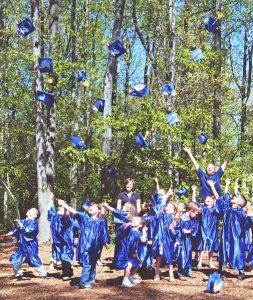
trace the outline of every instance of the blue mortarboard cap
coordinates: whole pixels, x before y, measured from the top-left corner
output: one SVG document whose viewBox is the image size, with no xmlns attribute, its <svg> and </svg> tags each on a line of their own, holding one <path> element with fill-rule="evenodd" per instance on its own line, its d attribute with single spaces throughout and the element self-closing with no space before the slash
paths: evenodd
<svg viewBox="0 0 253 300">
<path fill-rule="evenodd" d="M 54 105 L 54 101 L 55 95 L 53 93 L 49 93 L 47 92 L 38 90 L 35 96 L 36 100 L 37 100 L 46 104 L 47 106 L 52 107 Z"/>
<path fill-rule="evenodd" d="M 103 113 L 105 104 L 105 100 L 103 99 L 99 99 L 101 98 L 97 99 L 96 99 L 92 106 L 92 108 L 95 112 L 96 111 Z"/>
<path fill-rule="evenodd" d="M 211 273 L 208 279 L 208 281 L 206 289 L 207 292 L 214 293 L 220 292 L 223 288 L 224 286 L 224 282 L 222 278 L 221 279 L 221 274 L 214 272 L 216 273 Z"/>
<path fill-rule="evenodd" d="M 172 83 L 164 83 L 166 84 L 162 84 L 162 94 L 164 97 L 168 97 L 172 95 L 174 92 L 175 94 L 175 85 Z"/>
<path fill-rule="evenodd" d="M 120 40 L 118 40 L 114 42 L 108 46 L 111 57 L 112 56 L 116 57 L 116 58 L 120 56 L 125 53 L 126 53 L 127 50 L 123 44 Z"/>
<path fill-rule="evenodd" d="M 145 148 L 149 146 L 148 142 L 147 142 L 142 134 L 143 133 L 137 133 L 139 134 L 135 136 L 135 139 L 138 146 L 142 148 Z"/>
<path fill-rule="evenodd" d="M 53 62 L 52 58 L 46 57 L 43 57 L 39 58 L 38 70 L 39 69 L 41 73 L 53 73 Z"/>
<path fill-rule="evenodd" d="M 208 138 L 208 136 L 206 134 L 202 133 L 197 136 L 197 141 L 201 144 L 205 144 L 207 142 Z"/>
<path fill-rule="evenodd" d="M 21 34 L 24 36 L 26 36 L 33 32 L 36 29 L 34 25 L 30 19 L 28 18 L 22 21 L 18 24 L 17 25 Z"/>
<path fill-rule="evenodd" d="M 78 70 L 77 75 L 77 80 L 78 82 L 83 81 L 86 75 L 86 72 L 82 70 Z"/>
<path fill-rule="evenodd" d="M 86 146 L 83 140 L 82 141 L 79 137 L 72 135 L 71 136 L 71 142 L 73 146 L 79 149 L 85 149 L 86 147 Z"/>
<path fill-rule="evenodd" d="M 107 171 L 110 177 L 115 177 L 117 174 L 117 170 L 113 167 L 112 167 L 107 170 Z"/>
<path fill-rule="evenodd" d="M 88 199 L 86 199 L 82 205 L 82 209 L 84 209 L 90 206 L 91 205 L 91 201 Z"/>
<path fill-rule="evenodd" d="M 217 25 L 216 21 L 213 17 L 209 16 L 207 16 L 204 20 L 203 22 L 206 29 L 207 30 L 210 32 L 215 34 L 217 31 Z"/>
<path fill-rule="evenodd" d="M 184 195 L 188 193 L 188 189 L 187 189 L 183 187 L 183 188 L 177 191 L 176 193 L 180 198 Z"/>
<path fill-rule="evenodd" d="M 172 125 L 178 123 L 180 121 L 176 113 L 175 112 L 172 112 L 167 114 L 166 113 L 167 123 L 168 124 Z"/>
<path fill-rule="evenodd" d="M 138 84 L 134 86 L 134 90 L 130 92 L 130 96 L 140 97 L 144 97 L 148 95 L 149 93 L 149 89 L 147 85 L 143 84 Z"/>
<path fill-rule="evenodd" d="M 192 51 L 191 49 L 191 53 L 192 59 L 193 61 L 197 61 L 205 58 L 204 57 L 204 56 L 201 50 L 199 49 L 193 49 Z"/>
</svg>

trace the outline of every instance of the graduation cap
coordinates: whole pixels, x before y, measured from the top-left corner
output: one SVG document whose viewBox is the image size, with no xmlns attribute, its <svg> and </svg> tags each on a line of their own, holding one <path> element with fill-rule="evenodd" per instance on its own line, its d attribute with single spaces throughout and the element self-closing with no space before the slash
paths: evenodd
<svg viewBox="0 0 253 300">
<path fill-rule="evenodd" d="M 82 207 L 82 209 L 86 209 L 87 207 L 91 206 L 91 201 L 88 199 L 87 199 L 83 202 Z"/>
<path fill-rule="evenodd" d="M 83 140 L 82 141 L 79 137 L 72 135 L 71 136 L 71 142 L 73 146 L 79 149 L 85 149 L 86 147 L 86 146 Z"/>
<path fill-rule="evenodd" d="M 172 125 L 177 123 L 180 122 L 180 121 L 176 113 L 175 112 L 171 112 L 171 113 L 166 114 L 167 122 L 167 124 Z"/>
<path fill-rule="evenodd" d="M 97 98 L 99 99 L 96 99 L 92 106 L 92 110 L 103 113 L 105 104 L 105 100 L 103 99 Z"/>
<path fill-rule="evenodd" d="M 46 57 L 43 57 L 39 58 L 39 63 L 37 67 L 40 71 L 42 73 L 53 73 L 53 62 L 52 58 Z"/>
<path fill-rule="evenodd" d="M 162 95 L 165 97 L 167 97 L 175 95 L 175 85 L 172 83 L 164 83 L 166 84 L 162 84 Z"/>
<path fill-rule="evenodd" d="M 125 53 L 126 53 L 127 50 L 123 44 L 120 40 L 118 40 L 114 42 L 108 46 L 110 55 L 116 57 L 116 58 L 120 56 Z"/>
<path fill-rule="evenodd" d="M 54 101 L 55 95 L 52 93 L 50 93 L 43 91 L 38 90 L 35 96 L 36 100 L 37 100 L 44 103 L 45 104 L 50 107 L 52 107 L 54 105 Z"/>
<path fill-rule="evenodd" d="M 135 136 L 135 138 L 137 145 L 141 148 L 145 148 L 149 146 L 148 142 L 147 142 L 142 134 L 143 133 L 137 133 L 139 134 Z"/>
<path fill-rule="evenodd" d="M 215 34 L 217 31 L 217 26 L 216 19 L 215 19 L 211 16 L 207 16 L 204 20 L 203 22 L 206 30 L 210 32 Z"/>
<path fill-rule="evenodd" d="M 17 24 L 18 28 L 19 28 L 19 32 L 24 36 L 26 36 L 30 34 L 31 33 L 36 30 L 35 26 L 34 25 L 30 19 L 28 18 L 26 18 L 26 19 Z"/>
<path fill-rule="evenodd" d="M 207 142 L 208 138 L 208 136 L 206 134 L 202 133 L 197 136 L 197 141 L 201 144 L 205 144 Z"/>
<path fill-rule="evenodd" d="M 214 293 L 220 292 L 224 287 L 224 282 L 222 278 L 221 279 L 221 274 L 214 272 L 216 273 L 211 273 L 208 279 L 208 281 L 206 289 L 207 292 Z"/>
<path fill-rule="evenodd" d="M 77 75 L 77 80 L 78 82 L 83 81 L 84 77 L 85 79 L 86 73 L 86 72 L 82 70 L 78 70 Z"/>
<path fill-rule="evenodd" d="M 201 50 L 196 48 L 196 49 L 191 50 L 191 54 L 193 61 L 197 61 L 203 59 L 204 57 L 204 56 Z"/>
<path fill-rule="evenodd" d="M 149 89 L 147 85 L 143 84 L 138 84 L 134 86 L 134 90 L 129 93 L 130 96 L 139 97 L 144 97 L 148 95 L 149 93 Z"/>
<path fill-rule="evenodd" d="M 188 193 L 188 189 L 187 189 L 183 187 L 183 188 L 177 191 L 176 193 L 179 197 L 180 198 L 186 194 Z"/>
<path fill-rule="evenodd" d="M 115 177 L 117 174 L 117 170 L 113 167 L 112 167 L 108 169 L 107 172 L 108 173 L 110 177 Z"/>
</svg>

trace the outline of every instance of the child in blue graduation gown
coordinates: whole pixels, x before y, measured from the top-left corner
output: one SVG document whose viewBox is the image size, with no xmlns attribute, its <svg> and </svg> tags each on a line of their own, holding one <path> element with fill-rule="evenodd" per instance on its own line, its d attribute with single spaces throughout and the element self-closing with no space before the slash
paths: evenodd
<svg viewBox="0 0 253 300">
<path fill-rule="evenodd" d="M 102 204 L 103 207 L 109 211 L 111 211 L 113 215 L 113 222 L 115 226 L 115 243 L 114 256 L 114 260 L 113 265 L 115 269 L 122 269 L 121 260 L 122 254 L 123 252 L 123 257 L 126 251 L 127 247 L 125 243 L 122 241 L 121 236 L 121 225 L 130 222 L 135 214 L 135 207 L 131 204 L 128 202 L 123 205 L 123 206 L 122 210 L 113 208 L 106 203 Z"/>
<path fill-rule="evenodd" d="M 251 219 L 250 221 L 249 228 L 246 230 L 245 235 L 246 254 L 246 263 L 248 264 L 251 271 L 252 273 L 253 271 L 253 222 Z M 244 209 L 247 215 L 248 214 L 252 213 L 252 209 L 251 204 L 252 203 L 248 202 Z"/>
<path fill-rule="evenodd" d="M 251 227 L 252 216 L 246 214 L 243 208 L 247 205 L 247 201 L 242 194 L 236 193 L 231 197 L 227 192 L 226 194 L 219 198 L 217 203 L 221 212 L 223 213 L 223 221 L 221 237 L 220 241 L 218 258 L 219 264 L 219 270 L 222 274 L 227 264 L 229 264 L 231 268 L 239 270 L 238 280 L 242 280 L 246 277 L 244 272 L 246 253 L 245 236 L 245 232 Z"/>
<path fill-rule="evenodd" d="M 210 187 L 207 182 L 207 180 L 211 180 L 215 182 L 215 188 L 219 196 L 223 195 L 222 194 L 220 182 L 222 175 L 223 175 L 228 162 L 232 159 L 234 155 L 234 151 L 231 152 L 231 153 L 220 167 L 216 171 L 215 165 L 211 163 L 208 164 L 205 169 L 205 172 L 201 169 L 198 163 L 192 153 L 190 148 L 184 148 L 184 151 L 188 154 L 194 165 L 198 175 L 200 182 L 200 189 L 199 198 L 203 199 L 204 198 L 208 196 L 212 196 L 212 191 Z"/>
<path fill-rule="evenodd" d="M 177 252 L 178 274 L 178 278 L 182 280 L 184 276 L 191 276 L 192 262 L 192 245 L 191 236 L 194 236 L 196 233 L 196 229 L 195 224 L 193 221 L 200 213 L 201 211 L 199 207 L 196 203 L 191 202 L 187 207 L 187 211 L 180 216 L 178 223 L 175 228 L 175 232 L 177 240 L 178 247 Z"/>
<path fill-rule="evenodd" d="M 201 209 L 201 242 L 198 250 L 202 251 L 201 252 L 199 258 L 198 265 L 198 269 L 202 269 L 202 265 L 204 250 L 208 250 L 209 263 L 209 267 L 214 270 L 215 267 L 212 261 L 213 255 L 214 252 L 218 253 L 218 248 L 219 244 L 218 239 L 218 227 L 219 215 L 220 217 L 218 206 L 216 205 L 216 201 L 219 197 L 219 196 L 215 188 L 215 184 L 211 179 L 206 183 L 208 183 L 213 193 L 213 196 L 208 196 L 204 199 L 204 203 L 200 203 Z"/>
<path fill-rule="evenodd" d="M 124 275 L 122 283 L 122 287 L 127 287 L 129 288 L 134 286 L 132 285 L 139 283 L 140 281 L 135 275 L 138 270 L 141 266 L 142 262 L 140 259 L 138 254 L 140 243 L 144 243 L 147 242 L 147 227 L 143 226 L 143 221 L 141 217 L 133 217 L 130 223 L 126 223 L 121 225 L 118 231 L 118 238 L 121 239 L 123 247 L 121 253 L 120 257 L 118 257 L 118 266 L 120 269 L 124 269 Z"/>
<path fill-rule="evenodd" d="M 80 244 L 79 262 L 83 265 L 79 288 L 84 289 L 88 289 L 93 288 L 95 282 L 96 272 L 96 264 L 99 257 L 100 251 L 102 245 L 106 245 L 106 233 L 103 219 L 98 217 L 100 212 L 99 205 L 92 203 L 89 207 L 87 212 L 79 212 L 69 206 L 63 201 L 59 199 L 58 203 L 67 210 L 72 213 L 80 225 L 80 234 L 78 244 Z"/>
<path fill-rule="evenodd" d="M 38 254 L 38 243 L 37 239 L 38 231 L 38 224 L 37 220 L 40 215 L 39 211 L 35 208 L 32 208 L 27 211 L 26 215 L 26 219 L 20 220 L 16 220 L 16 225 L 13 230 L 6 234 L 0 236 L 2 238 L 13 236 L 17 237 L 19 241 L 19 246 L 17 250 L 10 256 L 10 261 L 13 267 L 15 277 L 18 278 L 23 276 L 22 263 L 28 263 L 28 265 L 34 268 L 38 273 L 39 271 L 39 276 L 43 278 L 47 276 L 47 274 L 43 266 Z"/>
<path fill-rule="evenodd" d="M 169 266 L 169 280 L 174 282 L 173 265 L 175 256 L 174 247 L 176 240 L 174 230 L 176 223 L 174 218 L 177 211 L 177 207 L 175 203 L 169 202 L 165 207 L 158 217 L 154 235 L 153 246 L 153 256 L 156 260 L 155 279 L 156 281 L 160 280 L 160 266 L 162 261 Z"/>
<path fill-rule="evenodd" d="M 51 229 L 53 242 L 52 245 L 52 251 L 53 257 L 61 261 L 62 269 L 62 278 L 64 281 L 69 280 L 73 275 L 73 268 L 72 268 L 74 252 L 74 233 L 77 229 L 76 223 L 74 219 L 70 216 L 67 210 L 60 206 L 58 207 L 58 211 L 56 212 L 53 202 L 51 197 L 48 204 L 48 219 L 50 223 L 50 227 Z"/>
</svg>

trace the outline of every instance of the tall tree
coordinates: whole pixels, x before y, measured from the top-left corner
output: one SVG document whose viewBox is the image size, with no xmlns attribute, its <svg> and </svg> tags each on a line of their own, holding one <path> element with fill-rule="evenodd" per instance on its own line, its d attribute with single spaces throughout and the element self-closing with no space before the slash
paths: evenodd
<svg viewBox="0 0 253 300">
<path fill-rule="evenodd" d="M 113 56 L 110 55 L 108 59 L 106 71 L 105 75 L 104 96 L 105 103 L 104 110 L 104 117 L 106 118 L 111 115 L 112 110 L 113 92 L 117 88 L 115 85 L 117 73 L 117 59 Z M 123 16 L 125 5 L 126 0 L 115 0 L 115 7 L 114 22 L 112 34 L 112 40 L 115 41 L 120 38 L 123 20 Z M 111 155 L 111 148 L 112 132 L 111 128 L 107 127 L 103 135 L 103 153 L 107 156 Z"/>
</svg>

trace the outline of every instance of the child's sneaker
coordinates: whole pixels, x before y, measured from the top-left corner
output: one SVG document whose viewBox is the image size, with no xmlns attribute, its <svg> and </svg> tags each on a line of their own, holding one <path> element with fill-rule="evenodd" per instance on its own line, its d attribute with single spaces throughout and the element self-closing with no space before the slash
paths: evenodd
<svg viewBox="0 0 253 300">
<path fill-rule="evenodd" d="M 129 279 L 132 284 L 138 284 L 142 281 L 141 280 L 134 276 L 129 276 Z"/>
<path fill-rule="evenodd" d="M 84 285 L 79 285 L 79 289 L 92 289 L 93 287 L 94 286 L 89 283 Z"/>
<path fill-rule="evenodd" d="M 133 287 L 133 285 L 129 279 L 130 278 L 124 277 L 123 281 L 122 282 L 122 287 L 126 287 L 129 288 Z"/>
<path fill-rule="evenodd" d="M 46 278 L 47 277 L 47 273 L 40 273 L 39 276 L 39 278 Z"/>
</svg>

